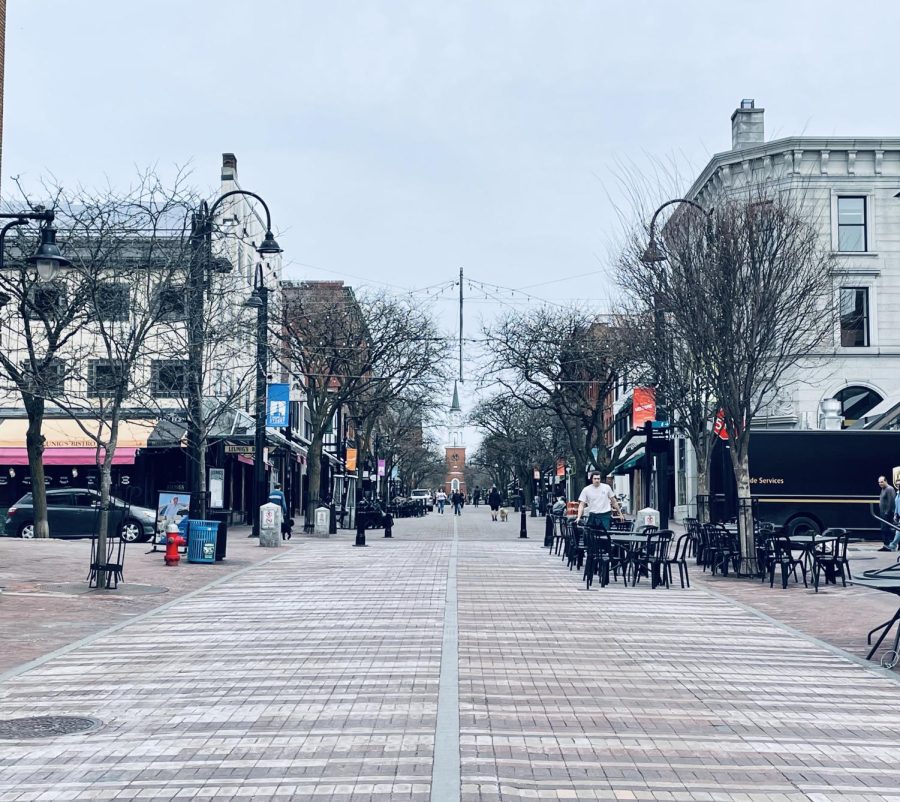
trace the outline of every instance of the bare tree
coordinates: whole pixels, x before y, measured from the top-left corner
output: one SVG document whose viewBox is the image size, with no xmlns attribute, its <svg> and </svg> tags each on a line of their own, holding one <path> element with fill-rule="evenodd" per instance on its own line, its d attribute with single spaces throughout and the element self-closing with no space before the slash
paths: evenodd
<svg viewBox="0 0 900 802">
<path fill-rule="evenodd" d="M 364 418 L 367 403 L 380 404 L 384 399 L 403 395 L 407 390 L 439 376 L 445 342 L 426 313 L 408 301 L 377 293 L 359 297 L 341 282 L 283 282 L 283 325 L 281 357 L 289 371 L 302 377 L 310 410 L 311 440 L 309 445 L 307 515 L 311 521 L 320 495 L 320 465 L 324 438 L 338 410 L 354 406 Z"/>
<path fill-rule="evenodd" d="M 24 255 L 34 251 L 33 238 L 20 230 L 18 239 L 9 245 L 4 268 L 0 273 L 0 292 L 3 296 L 0 311 L 7 333 L 0 352 L 0 372 L 20 396 L 28 419 L 26 446 L 31 480 L 35 538 L 49 537 L 43 457 L 45 439 L 42 430 L 47 401 L 57 395 L 70 377 L 81 351 L 77 336 L 88 318 L 87 289 L 89 283 L 83 275 L 72 271 L 63 271 L 50 283 L 43 282 L 32 267 L 26 264 Z"/>
<path fill-rule="evenodd" d="M 89 317 L 79 332 L 80 358 L 73 365 L 73 377 L 63 393 L 53 396 L 52 402 L 73 419 L 95 444 L 100 476 L 100 512 L 98 528 L 98 554 L 105 554 L 109 523 L 112 468 L 126 405 L 148 408 L 148 400 L 158 393 L 160 381 L 174 390 L 184 387 L 186 364 L 161 377 L 158 365 L 168 362 L 180 347 L 170 327 L 160 326 L 171 309 L 171 289 L 185 286 L 189 254 L 190 215 L 198 201 L 186 186 L 182 175 L 169 187 L 151 173 L 145 173 L 129 192 L 122 194 L 78 192 L 77 196 L 61 199 L 60 220 L 67 237 L 67 255 L 72 264 L 68 271 L 79 282 Z M 97 576 L 97 584 L 102 587 L 105 577 Z"/>
<path fill-rule="evenodd" d="M 748 452 L 751 424 L 778 392 L 797 380 L 806 358 L 832 346 L 835 326 L 834 259 L 813 225 L 802 215 L 798 203 L 789 197 L 752 194 L 744 198 L 723 200 L 706 217 L 685 211 L 669 222 L 655 244 L 665 258 L 652 267 L 640 265 L 637 244 L 619 263 L 638 319 L 648 322 L 644 333 L 652 345 L 640 353 L 659 378 L 683 419 L 680 424 L 689 434 L 701 460 L 708 461 L 712 441 L 711 418 L 719 408 L 731 442 L 730 452 L 737 485 L 743 571 L 753 572 L 755 560 Z"/>
<path fill-rule="evenodd" d="M 546 410 L 554 414 L 565 436 L 574 463 L 575 475 L 584 477 L 591 467 L 605 472 L 614 461 L 620 447 L 610 451 L 605 436 L 612 423 L 607 406 L 610 393 L 622 372 L 630 364 L 632 357 L 611 322 L 580 310 L 545 306 L 539 309 L 511 313 L 484 330 L 491 350 L 488 362 L 488 374 L 503 388 L 533 410 Z"/>
<path fill-rule="evenodd" d="M 708 216 L 690 207 L 667 224 L 664 238 L 652 241 L 661 261 L 647 260 L 649 231 L 641 224 L 618 259 L 617 277 L 625 292 L 623 313 L 617 317 L 618 329 L 636 357 L 632 375 L 636 382 L 656 387 L 658 401 L 665 399 L 666 412 L 673 428 L 682 432 L 691 444 L 697 461 L 698 493 L 708 497 L 710 485 L 710 461 L 716 435 L 711 424 L 719 405 L 713 356 L 719 345 L 716 327 L 699 325 L 708 316 L 709 288 L 698 280 L 701 275 L 713 275 L 715 255 Z"/>
<path fill-rule="evenodd" d="M 513 473 L 524 493 L 527 505 L 533 503 L 533 471 L 536 467 L 543 473 L 554 465 L 562 447 L 561 434 L 554 414 L 544 407 L 532 408 L 520 399 L 508 393 L 500 393 L 480 401 L 471 414 L 470 421 L 492 438 L 486 442 L 490 453 L 490 461 L 496 464 L 502 461 Z M 480 453 L 479 458 L 488 456 Z"/>
</svg>

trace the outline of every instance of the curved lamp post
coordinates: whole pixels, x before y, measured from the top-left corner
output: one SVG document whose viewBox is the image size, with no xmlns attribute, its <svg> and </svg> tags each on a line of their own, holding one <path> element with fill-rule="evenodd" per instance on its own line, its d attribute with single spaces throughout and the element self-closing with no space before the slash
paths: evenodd
<svg viewBox="0 0 900 802">
<path fill-rule="evenodd" d="M 265 236 L 256 250 L 262 257 L 283 252 L 272 234 L 270 210 L 264 200 L 253 192 L 240 189 L 227 192 L 217 198 L 210 207 L 204 200 L 192 217 L 190 271 L 187 291 L 188 309 L 188 401 L 189 411 L 187 425 L 188 452 L 190 467 L 191 518 L 198 519 L 206 516 L 206 497 L 201 498 L 199 490 L 203 485 L 200 458 L 203 382 L 203 355 L 204 345 L 205 295 L 209 285 L 209 272 L 230 272 L 231 264 L 212 258 L 212 235 L 215 216 L 221 205 L 227 198 L 240 195 L 252 198 L 260 203 L 265 213 Z M 264 493 L 265 475 L 263 460 L 265 441 L 265 427 L 267 298 L 267 290 L 262 283 L 262 264 L 257 264 L 253 293 L 245 305 L 258 307 L 257 334 L 256 433 L 254 469 L 256 478 L 253 519 L 254 523 L 253 535 L 258 536 L 258 508 L 261 503 L 259 494 Z"/>
<path fill-rule="evenodd" d="M 658 215 L 669 206 L 680 204 L 687 204 L 702 212 L 708 217 L 712 213 L 694 201 L 686 198 L 678 198 L 667 201 L 658 207 L 651 218 L 649 229 L 649 243 L 641 257 L 642 262 L 651 266 L 667 261 L 667 257 L 658 247 L 656 239 L 656 223 Z M 663 449 L 659 451 L 659 459 L 657 469 L 657 500 L 659 508 L 661 530 L 668 528 L 669 490 L 668 478 L 671 442 L 667 440 Z M 668 422 L 668 414 L 666 410 L 664 393 L 660 385 L 660 377 L 657 375 L 655 385 L 655 422 Z M 657 345 L 663 341 L 665 323 L 658 298 L 654 300 L 654 321 Z M 648 430 L 646 438 L 646 449 L 648 456 L 651 452 L 651 437 Z M 649 498 L 649 482 L 647 482 L 647 494 Z"/>
</svg>

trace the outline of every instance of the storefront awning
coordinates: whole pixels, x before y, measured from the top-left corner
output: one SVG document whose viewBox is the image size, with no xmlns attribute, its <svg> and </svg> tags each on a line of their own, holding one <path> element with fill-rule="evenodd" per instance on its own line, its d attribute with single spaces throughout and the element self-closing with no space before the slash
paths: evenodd
<svg viewBox="0 0 900 802">
<path fill-rule="evenodd" d="M 103 439 L 109 436 L 108 424 L 93 419 L 45 418 L 42 425 L 42 433 L 45 439 L 43 461 L 44 465 L 94 465 L 103 460 L 105 452 L 97 450 L 96 443 L 86 432 L 99 433 Z M 113 465 L 134 464 L 137 450 L 146 447 L 147 439 L 155 424 L 156 420 L 124 420 L 119 423 L 117 445 L 113 458 Z M 28 465 L 26 444 L 27 418 L 0 420 L 0 466 Z"/>
<path fill-rule="evenodd" d="M 645 449 L 642 445 L 625 455 L 618 464 L 614 466 L 610 472 L 619 475 L 628 473 L 638 467 L 644 457 Z"/>
</svg>

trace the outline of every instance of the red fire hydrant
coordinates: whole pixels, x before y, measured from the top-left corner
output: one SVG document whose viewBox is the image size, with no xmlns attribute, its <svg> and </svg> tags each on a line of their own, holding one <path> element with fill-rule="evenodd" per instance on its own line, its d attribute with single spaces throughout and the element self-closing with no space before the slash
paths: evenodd
<svg viewBox="0 0 900 802">
<path fill-rule="evenodd" d="M 166 547 L 164 561 L 167 566 L 177 565 L 180 559 L 179 547 L 184 544 L 185 540 L 180 534 L 177 524 L 171 523 L 166 527 Z"/>
</svg>

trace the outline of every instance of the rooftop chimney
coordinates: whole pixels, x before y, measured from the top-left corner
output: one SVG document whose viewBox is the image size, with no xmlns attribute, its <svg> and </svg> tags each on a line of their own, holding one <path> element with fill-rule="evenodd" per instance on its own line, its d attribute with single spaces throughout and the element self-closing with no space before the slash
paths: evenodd
<svg viewBox="0 0 900 802">
<path fill-rule="evenodd" d="M 226 181 L 232 181 L 237 179 L 237 160 L 235 154 L 231 153 L 222 153 L 222 159 L 221 180 Z"/>
<path fill-rule="evenodd" d="M 755 145 L 764 143 L 764 109 L 755 107 L 755 99 L 742 99 L 739 107 L 734 112 L 731 118 L 732 126 L 732 150 L 738 150 Z"/>
</svg>

